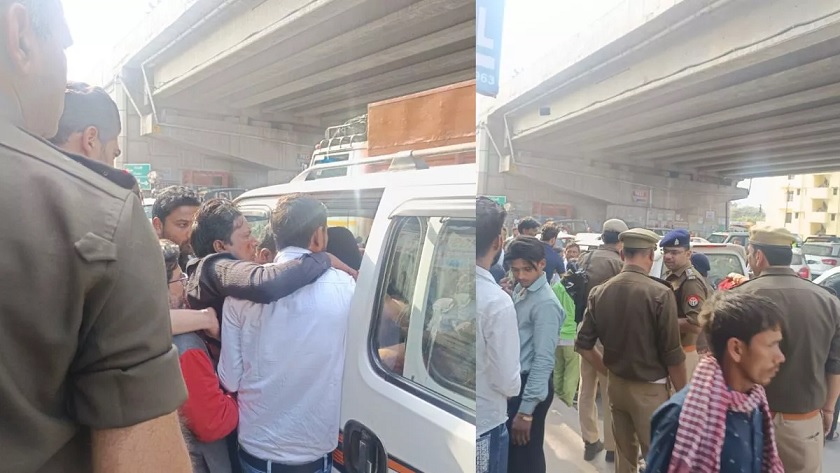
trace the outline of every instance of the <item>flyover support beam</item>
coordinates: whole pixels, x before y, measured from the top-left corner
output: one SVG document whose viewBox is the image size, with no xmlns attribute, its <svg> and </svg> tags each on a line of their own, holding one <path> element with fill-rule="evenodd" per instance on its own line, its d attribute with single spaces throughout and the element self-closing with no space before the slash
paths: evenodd
<svg viewBox="0 0 840 473">
<path fill-rule="evenodd" d="M 210 156 L 233 158 L 264 167 L 268 170 L 279 170 L 297 173 L 301 168 L 301 164 L 307 162 L 315 143 L 320 139 L 319 135 L 301 133 L 250 124 L 247 119 L 232 117 L 227 120 L 211 120 L 178 115 L 177 111 L 168 108 L 161 115 L 159 123 L 152 125 L 147 118 L 143 134 L 198 150 L 203 154 Z"/>
</svg>

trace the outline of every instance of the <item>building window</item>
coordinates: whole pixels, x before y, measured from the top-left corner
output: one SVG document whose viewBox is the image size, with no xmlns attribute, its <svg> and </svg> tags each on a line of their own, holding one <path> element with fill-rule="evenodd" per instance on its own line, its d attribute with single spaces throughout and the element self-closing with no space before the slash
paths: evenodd
<svg viewBox="0 0 840 473">
<path fill-rule="evenodd" d="M 790 213 L 786 213 L 785 216 L 785 223 L 788 224 L 792 223 L 792 214 Z"/>
<path fill-rule="evenodd" d="M 794 180 L 795 176 L 796 175 L 788 175 L 787 178 L 788 176 L 788 180 Z"/>
<path fill-rule="evenodd" d="M 838 195 L 838 189 L 836 186 L 833 190 L 833 195 L 836 196 Z"/>
<path fill-rule="evenodd" d="M 801 195 L 801 189 L 797 189 L 796 191 L 796 195 Z"/>
<path fill-rule="evenodd" d="M 836 221 L 836 214 L 831 214 L 831 221 Z"/>
<path fill-rule="evenodd" d="M 796 219 L 799 219 L 800 213 L 798 212 L 797 211 L 794 215 L 795 220 Z"/>
<path fill-rule="evenodd" d="M 787 202 L 793 202 L 794 196 L 794 195 L 793 191 L 787 191 Z"/>
</svg>

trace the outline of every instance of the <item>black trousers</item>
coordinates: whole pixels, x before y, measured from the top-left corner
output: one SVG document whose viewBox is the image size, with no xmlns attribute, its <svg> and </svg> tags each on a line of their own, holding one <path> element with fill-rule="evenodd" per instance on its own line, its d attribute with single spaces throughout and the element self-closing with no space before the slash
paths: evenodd
<svg viewBox="0 0 840 473">
<path fill-rule="evenodd" d="M 548 393 L 546 399 L 538 404 L 534 410 L 529 443 L 523 446 L 514 445 L 513 440 L 512 422 L 518 412 L 522 399 L 522 395 L 528 379 L 528 374 L 522 374 L 522 387 L 519 395 L 508 400 L 508 418 L 507 425 L 511 439 L 508 461 L 508 473 L 546 473 L 546 463 L 544 451 L 545 420 L 554 396 L 553 373 L 547 379 Z"/>
</svg>

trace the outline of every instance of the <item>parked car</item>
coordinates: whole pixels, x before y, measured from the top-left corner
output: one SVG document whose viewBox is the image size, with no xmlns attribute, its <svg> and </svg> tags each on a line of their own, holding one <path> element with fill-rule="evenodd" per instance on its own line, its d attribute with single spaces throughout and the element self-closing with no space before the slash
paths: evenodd
<svg viewBox="0 0 840 473">
<path fill-rule="evenodd" d="M 707 278 L 712 287 L 716 289 L 719 283 L 725 279 L 729 274 L 734 273 L 747 276 L 749 275 L 747 264 L 746 252 L 744 247 L 734 244 L 711 244 L 692 245 L 692 251 L 701 253 L 707 256 L 710 262 L 710 269 Z M 650 275 L 663 279 L 667 271 L 663 261 L 663 255 L 661 249 L 657 249 L 654 260 L 654 264 L 651 270 Z"/>
<path fill-rule="evenodd" d="M 836 267 L 825 272 L 820 276 L 814 279 L 814 283 L 832 289 L 836 294 L 840 295 L 840 267 Z"/>
<path fill-rule="evenodd" d="M 581 252 L 590 251 L 588 250 L 594 249 L 603 244 L 603 242 L 601 238 L 601 234 L 595 233 L 578 233 L 575 237 L 575 242 L 580 246 Z"/>
<path fill-rule="evenodd" d="M 800 248 L 792 248 L 793 255 L 790 267 L 795 271 L 796 271 L 798 275 L 804 279 L 811 279 L 811 271 L 809 266 Z"/>
<path fill-rule="evenodd" d="M 705 239 L 710 243 L 717 244 L 727 244 L 732 243 L 746 248 L 749 243 L 749 232 L 715 232 Z"/>
<path fill-rule="evenodd" d="M 144 198 L 143 201 L 143 205 L 147 218 L 151 221 L 153 217 L 152 213 L 153 211 L 153 207 L 156 200 L 155 198 Z"/>
<path fill-rule="evenodd" d="M 840 266 L 840 239 L 834 236 L 820 236 L 807 238 L 802 245 L 801 251 L 805 257 L 806 263 L 810 268 L 813 277 L 819 276 L 833 268 Z"/>
</svg>

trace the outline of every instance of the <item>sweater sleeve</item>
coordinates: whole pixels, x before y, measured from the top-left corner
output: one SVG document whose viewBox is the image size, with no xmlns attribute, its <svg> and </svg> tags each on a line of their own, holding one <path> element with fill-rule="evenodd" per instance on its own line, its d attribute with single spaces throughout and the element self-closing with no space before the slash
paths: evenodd
<svg viewBox="0 0 840 473">
<path fill-rule="evenodd" d="M 180 358 L 181 367 L 188 393 L 187 401 L 181 406 L 181 413 L 185 418 L 188 427 L 198 440 L 204 442 L 212 442 L 223 438 L 234 431 L 238 423 L 238 407 L 236 401 L 229 395 L 224 393 L 221 388 L 210 359 L 205 352 L 198 349 L 192 349 L 186 351 Z"/>
<path fill-rule="evenodd" d="M 217 287 L 216 292 L 223 297 L 232 297 L 262 304 L 267 304 L 287 296 L 313 282 L 332 266 L 326 253 L 305 254 L 299 259 L 283 264 L 269 264 L 264 266 L 251 262 L 232 259 L 217 259 L 205 270 L 210 278 Z"/>
</svg>

